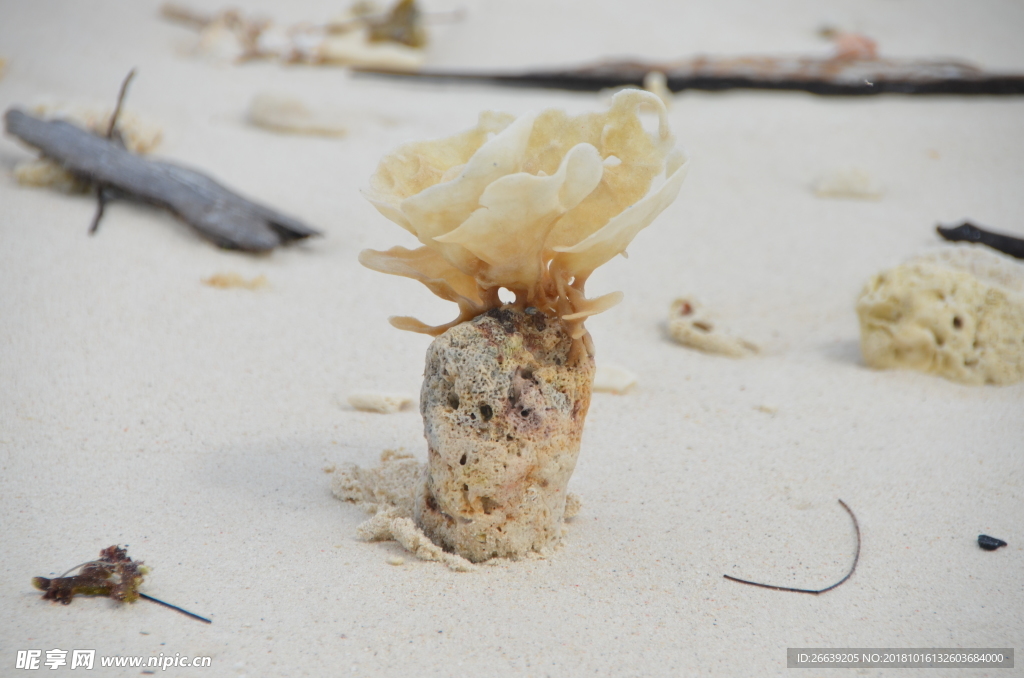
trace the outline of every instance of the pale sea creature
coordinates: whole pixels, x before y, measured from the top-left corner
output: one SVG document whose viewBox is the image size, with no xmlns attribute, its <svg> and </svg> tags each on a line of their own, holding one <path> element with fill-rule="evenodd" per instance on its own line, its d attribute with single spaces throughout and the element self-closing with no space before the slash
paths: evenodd
<svg viewBox="0 0 1024 678">
<path fill-rule="evenodd" d="M 431 556 L 431 547 L 473 562 L 551 553 L 561 540 L 564 517 L 580 509 L 565 491 L 575 466 L 594 383 L 593 345 L 583 325 L 585 318 L 610 308 L 622 298 L 618 291 L 589 300 L 583 289 L 592 272 L 618 254 L 675 199 L 686 172 L 686 158 L 670 132 L 664 102 L 652 93 L 633 89 L 616 93 L 607 112 L 572 116 L 554 109 L 519 116 L 484 112 L 475 128 L 444 139 L 406 144 L 382 160 L 366 195 L 381 213 L 414 235 L 422 245 L 416 249 L 364 250 L 359 261 L 372 269 L 419 280 L 439 297 L 459 304 L 459 316 L 450 323 L 433 327 L 409 317 L 391 318 L 393 326 L 437 336 L 428 350 L 420 401 L 428 447 L 426 471 L 414 488 L 412 519 L 395 513 L 379 515 L 366 534 L 408 542 L 405 548 Z M 503 288 L 515 295 L 514 303 L 504 304 L 498 294 Z M 646 128 L 643 113 L 653 114 L 653 129 Z M 420 541 L 414 527 L 429 538 L 429 545 Z"/>
<path fill-rule="evenodd" d="M 669 130 L 665 105 L 657 96 L 641 90 L 625 90 L 615 95 L 607 112 L 570 116 L 557 108 L 515 117 L 498 113 L 482 113 L 476 128 L 444 139 L 406 144 L 384 158 L 372 180 L 367 197 L 383 215 L 415 235 L 423 245 L 413 251 L 399 246 L 384 252 L 365 250 L 360 256 L 361 263 L 378 271 L 417 279 L 440 297 L 458 304 L 461 312 L 453 322 L 433 327 L 407 316 L 390 319 L 397 328 L 437 335 L 500 304 L 499 288 L 512 291 L 520 308 L 531 307 L 570 323 L 574 340 L 584 336 L 583 319 L 618 304 L 622 297 L 618 291 L 588 300 L 583 288 L 592 271 L 625 251 L 631 240 L 676 198 L 687 169 L 686 158 Z M 646 131 L 640 113 L 645 110 L 657 115 L 657 130 Z"/>
</svg>

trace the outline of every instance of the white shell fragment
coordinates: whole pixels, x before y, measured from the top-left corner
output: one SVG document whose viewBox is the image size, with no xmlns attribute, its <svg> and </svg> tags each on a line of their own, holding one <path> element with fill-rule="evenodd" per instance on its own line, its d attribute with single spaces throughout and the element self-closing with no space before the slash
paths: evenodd
<svg viewBox="0 0 1024 678">
<path fill-rule="evenodd" d="M 813 186 L 813 191 L 818 197 L 848 199 L 871 200 L 879 200 L 882 196 L 882 188 L 867 171 L 860 168 L 841 168 L 831 170 L 824 173 L 817 179 Z"/>
<path fill-rule="evenodd" d="M 612 393 L 621 395 L 626 393 L 637 384 L 637 375 L 617 365 L 608 363 L 597 364 L 593 385 L 593 391 Z"/>
<path fill-rule="evenodd" d="M 872 277 L 862 292 L 856 307 L 860 323 L 862 353 L 867 364 L 876 368 L 907 368 L 937 375 L 966 384 L 1009 384 L 1024 379 L 1024 265 L 1011 258 L 975 245 L 948 246 L 936 253 L 920 257 Z"/>
<path fill-rule="evenodd" d="M 269 93 L 259 93 L 250 102 L 245 118 L 249 124 L 276 132 L 335 137 L 345 135 L 348 131 L 348 126 L 340 114 L 320 113 L 312 111 L 302 101 L 292 97 Z"/>
<path fill-rule="evenodd" d="M 759 350 L 756 345 L 746 340 L 728 335 L 718 330 L 709 315 L 697 301 L 691 298 L 679 298 L 673 302 L 670 311 L 668 329 L 672 338 L 682 345 L 702 351 L 734 358 L 742 358 L 756 354 Z"/>
<path fill-rule="evenodd" d="M 349 395 L 348 402 L 353 408 L 361 411 L 388 414 L 396 413 L 413 401 L 413 397 L 403 394 L 368 392 L 357 392 Z"/>
</svg>

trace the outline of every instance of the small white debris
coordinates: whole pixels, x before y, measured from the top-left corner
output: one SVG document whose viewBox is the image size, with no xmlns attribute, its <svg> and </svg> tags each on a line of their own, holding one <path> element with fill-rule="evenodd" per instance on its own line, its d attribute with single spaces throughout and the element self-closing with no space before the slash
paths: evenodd
<svg viewBox="0 0 1024 678">
<path fill-rule="evenodd" d="M 394 566 L 401 566 L 405 564 L 405 559 L 401 557 L 394 556 L 387 559 L 387 563 Z"/>
<path fill-rule="evenodd" d="M 317 113 L 311 110 L 300 100 L 285 96 L 268 93 L 259 93 L 252 99 L 247 112 L 247 122 L 252 125 L 280 133 L 290 133 L 323 136 L 341 136 L 347 133 L 348 126 L 340 113 Z"/>
<path fill-rule="evenodd" d="M 593 391 L 613 393 L 621 395 L 626 393 L 637 384 L 637 375 L 617 365 L 608 363 L 597 366 L 593 384 Z"/>
<path fill-rule="evenodd" d="M 882 189 L 867 171 L 860 168 L 843 168 L 827 171 L 818 178 L 813 187 L 814 192 L 818 197 L 869 200 L 879 200 L 882 196 Z"/>
<path fill-rule="evenodd" d="M 356 410 L 386 414 L 396 413 L 413 401 L 412 397 L 404 394 L 365 392 L 358 392 L 349 395 L 348 402 Z"/>
</svg>

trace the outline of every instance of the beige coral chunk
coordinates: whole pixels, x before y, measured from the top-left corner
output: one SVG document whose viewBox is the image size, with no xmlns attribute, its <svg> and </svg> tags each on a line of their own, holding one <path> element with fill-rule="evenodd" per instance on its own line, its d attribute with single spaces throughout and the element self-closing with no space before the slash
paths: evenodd
<svg viewBox="0 0 1024 678">
<path fill-rule="evenodd" d="M 353 408 L 362 411 L 389 414 L 398 412 L 413 401 L 412 397 L 405 394 L 370 392 L 357 392 L 349 395 L 348 402 Z"/>
<path fill-rule="evenodd" d="M 706 310 L 693 298 L 679 298 L 673 302 L 670 311 L 668 330 L 672 338 L 682 345 L 702 351 L 734 358 L 742 358 L 756 354 L 759 348 L 751 342 L 718 331 Z"/>
<path fill-rule="evenodd" d="M 856 306 L 861 330 L 861 348 L 867 365 L 878 368 L 906 368 L 934 374 L 966 384 L 1010 384 L 1024 378 L 1024 266 L 1005 256 L 986 251 L 979 246 L 960 246 L 957 253 L 930 255 L 906 263 L 872 277 L 863 290 Z"/>
<path fill-rule="evenodd" d="M 589 406 L 594 363 L 586 354 L 570 360 L 572 343 L 559 319 L 528 313 L 505 306 L 449 330 L 434 341 L 428 351 L 424 382 L 420 400 L 428 446 L 428 471 L 425 489 L 416 505 L 415 520 L 434 541 L 476 563 L 497 557 L 521 558 L 532 552 L 547 553 L 561 541 L 567 498 L 566 487 L 576 463 L 584 419 Z"/>
<path fill-rule="evenodd" d="M 866 170 L 854 167 L 829 170 L 821 175 L 814 183 L 813 190 L 818 197 L 869 200 L 879 200 L 882 196 L 882 188 Z"/>
</svg>

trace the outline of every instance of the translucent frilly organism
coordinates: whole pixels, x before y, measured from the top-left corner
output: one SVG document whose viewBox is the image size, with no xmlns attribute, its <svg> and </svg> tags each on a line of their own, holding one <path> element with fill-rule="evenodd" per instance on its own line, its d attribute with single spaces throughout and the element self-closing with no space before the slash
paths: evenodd
<svg viewBox="0 0 1024 678">
<path fill-rule="evenodd" d="M 417 279 L 441 298 L 457 303 L 461 312 L 453 322 L 431 327 L 411 317 L 393 317 L 390 322 L 398 328 L 435 335 L 502 304 L 497 293 L 503 287 L 515 293 L 517 307 L 530 306 L 566 322 L 574 340 L 586 337 L 583 320 L 618 303 L 620 291 L 587 300 L 583 287 L 594 270 L 625 250 L 637 233 L 649 224 L 676 198 L 687 169 L 687 160 L 669 129 L 664 103 L 651 93 L 631 89 L 616 93 L 607 112 L 571 116 L 555 108 L 516 117 L 494 112 L 482 113 L 475 128 L 447 138 L 406 144 L 383 158 L 365 195 L 382 214 L 414 235 L 423 245 L 413 251 L 399 246 L 386 251 L 364 250 L 359 261 L 373 270 Z M 657 115 L 657 129 L 646 131 L 640 114 L 646 111 Z"/>
</svg>

